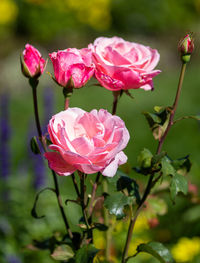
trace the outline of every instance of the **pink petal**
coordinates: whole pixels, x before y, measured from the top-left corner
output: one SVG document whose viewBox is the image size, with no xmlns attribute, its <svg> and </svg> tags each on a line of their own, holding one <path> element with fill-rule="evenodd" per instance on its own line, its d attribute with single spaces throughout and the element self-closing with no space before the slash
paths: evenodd
<svg viewBox="0 0 200 263">
<path fill-rule="evenodd" d="M 72 144 L 72 145 L 77 153 L 84 156 L 88 155 L 94 148 L 94 147 L 89 139 L 88 139 L 84 137 L 80 137 L 75 139 L 71 142 Z"/>
<path fill-rule="evenodd" d="M 127 157 L 122 151 L 120 152 L 115 156 L 114 160 L 111 161 L 105 168 L 102 172 L 102 175 L 110 177 L 113 177 L 116 173 L 119 165 L 121 165 L 127 162 Z"/>
<path fill-rule="evenodd" d="M 104 74 L 100 71 L 96 70 L 95 72 L 95 76 L 102 86 L 109 90 L 114 91 L 115 91 L 119 90 L 124 89 L 124 84 L 123 82 L 113 78 L 105 74 Z"/>
<path fill-rule="evenodd" d="M 61 156 L 59 153 L 55 152 L 46 152 L 44 155 L 48 162 L 50 169 L 54 170 L 54 171 L 60 175 L 62 175 L 66 176 L 72 174 L 76 169 L 65 161 Z"/>
</svg>

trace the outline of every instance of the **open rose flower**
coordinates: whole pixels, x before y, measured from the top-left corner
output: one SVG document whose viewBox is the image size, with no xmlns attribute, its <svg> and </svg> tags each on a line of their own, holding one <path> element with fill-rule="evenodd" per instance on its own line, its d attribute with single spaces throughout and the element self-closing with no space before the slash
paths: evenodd
<svg viewBox="0 0 200 263">
<path fill-rule="evenodd" d="M 56 52 L 54 52 L 50 54 L 49 55 L 53 64 L 55 79 L 57 83 L 63 87 L 67 86 L 69 81 L 72 82 L 70 85 L 75 88 L 82 88 L 93 75 L 94 73 L 94 67 L 92 63 L 92 54 L 90 49 L 84 48 L 79 50 L 75 48 L 68 48 L 68 49 Z"/>
<path fill-rule="evenodd" d="M 90 113 L 78 108 L 70 108 L 53 116 L 48 125 L 48 131 L 53 144 L 48 147 L 56 152 L 49 152 L 45 153 L 45 156 L 48 160 L 50 168 L 60 175 L 69 175 L 77 170 L 87 174 L 92 174 L 100 171 L 103 175 L 111 177 L 115 175 L 119 165 L 123 164 L 127 161 L 127 157 L 122 151 L 126 146 L 129 140 L 129 133 L 125 126 L 124 122 L 117 116 L 113 116 L 105 110 L 101 109 L 98 111 L 93 109 Z"/>
<path fill-rule="evenodd" d="M 93 49 L 93 59 L 96 69 L 95 76 L 102 86 L 110 90 L 114 91 L 132 89 L 136 89 L 153 90 L 153 83 L 152 78 L 159 74 L 161 70 L 154 70 L 154 69 L 158 62 L 160 57 L 157 50 L 151 48 L 143 45 L 126 41 L 121 38 L 115 37 L 109 38 L 101 37 L 96 39 L 93 45 L 90 44 L 89 47 Z"/>
<path fill-rule="evenodd" d="M 37 78 L 41 75 L 43 74 L 46 64 L 46 62 L 42 57 L 39 51 L 31 45 L 30 44 L 26 44 L 25 46 L 25 50 L 23 52 L 21 59 L 21 63 L 22 71 L 25 76 L 29 78 Z"/>
</svg>

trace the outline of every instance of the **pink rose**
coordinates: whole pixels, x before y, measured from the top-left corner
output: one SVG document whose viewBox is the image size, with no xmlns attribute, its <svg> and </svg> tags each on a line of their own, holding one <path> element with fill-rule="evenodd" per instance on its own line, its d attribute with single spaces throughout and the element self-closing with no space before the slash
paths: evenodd
<svg viewBox="0 0 200 263">
<path fill-rule="evenodd" d="M 93 45 L 88 46 L 93 49 L 93 59 L 96 69 L 95 76 L 102 86 L 110 90 L 114 91 L 132 89 L 136 89 L 140 88 L 146 90 L 153 90 L 153 85 L 152 78 L 159 74 L 162 71 L 158 70 L 153 70 L 157 64 L 160 58 L 159 54 L 156 50 L 146 46 L 139 44 L 126 41 L 121 38 L 116 37 L 108 38 L 101 37 L 96 39 Z"/>
<path fill-rule="evenodd" d="M 78 108 L 70 108 L 53 116 L 48 125 L 48 131 L 53 144 L 48 147 L 56 152 L 49 152 L 45 153 L 45 156 L 48 160 L 50 168 L 60 175 L 69 175 L 77 170 L 87 174 L 92 174 L 100 171 L 103 175 L 111 177 L 115 175 L 119 165 L 123 164 L 127 161 L 127 157 L 122 151 L 126 146 L 129 140 L 129 133 L 125 126 L 124 122 L 117 116 L 113 116 L 105 110 L 101 109 L 98 111 L 93 109 L 90 113 Z"/>
<path fill-rule="evenodd" d="M 67 86 L 69 81 L 72 80 L 72 86 L 75 88 L 80 88 L 84 86 L 89 79 L 93 76 L 94 72 L 94 68 L 92 62 L 92 53 L 90 49 L 84 48 L 79 50 L 75 48 L 69 48 L 67 49 L 62 51 L 54 52 L 50 54 L 49 55 L 53 64 L 55 79 L 57 83 L 63 87 Z"/>
<path fill-rule="evenodd" d="M 25 46 L 25 50 L 23 52 L 23 56 L 21 59 L 21 61 L 22 71 L 25 76 L 29 78 L 37 78 L 42 74 L 43 74 L 46 64 L 45 60 L 42 57 L 39 51 L 31 45 L 30 44 L 26 44 Z"/>
</svg>

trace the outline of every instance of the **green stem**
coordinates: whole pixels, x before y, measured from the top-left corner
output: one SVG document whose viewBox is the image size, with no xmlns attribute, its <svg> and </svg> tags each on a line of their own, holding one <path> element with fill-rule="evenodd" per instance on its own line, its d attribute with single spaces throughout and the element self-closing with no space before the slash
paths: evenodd
<svg viewBox="0 0 200 263">
<path fill-rule="evenodd" d="M 87 229 L 87 237 L 88 239 L 92 239 L 92 230 L 90 229 L 90 225 L 87 217 L 86 208 L 87 207 L 85 197 L 86 188 L 85 183 L 85 175 L 86 174 L 82 173 L 80 175 L 80 199 L 82 211 L 83 216 Z M 84 238 L 83 239 L 84 241 Z"/>
<path fill-rule="evenodd" d="M 94 205 L 93 205 L 95 200 L 96 194 L 97 189 L 99 180 L 100 178 L 101 173 L 99 172 L 98 171 L 96 178 L 96 179 L 93 185 L 91 197 L 90 203 L 88 211 L 88 216 L 91 217 Z"/>
<path fill-rule="evenodd" d="M 105 256 L 107 261 L 110 261 L 110 256 L 111 240 L 111 235 L 110 228 L 109 224 L 110 226 L 109 213 L 108 211 L 104 206 L 103 211 L 104 219 L 104 223 L 108 228 L 107 232 L 106 230 L 105 232 L 106 244 L 105 252 Z M 104 194 L 105 193 L 109 192 L 108 191 L 108 186 L 107 182 L 105 178 L 103 178 L 102 185 Z"/>
<path fill-rule="evenodd" d="M 141 200 L 140 204 L 139 204 L 134 217 L 131 218 L 128 231 L 127 237 L 123 253 L 122 258 L 122 263 L 125 263 L 126 261 L 127 256 L 131 240 L 133 230 L 138 216 L 147 198 L 150 193 L 153 183 L 154 174 L 151 174 L 149 179 L 143 196 Z M 186 63 L 182 63 L 181 72 L 180 74 L 178 86 L 176 96 L 173 104 L 172 109 L 170 116 L 168 125 L 164 133 L 159 142 L 156 154 L 158 154 L 161 152 L 163 144 L 168 133 L 170 129 L 173 124 L 174 117 L 177 107 L 180 96 L 181 91 L 184 77 L 185 72 L 186 68 Z"/>
<path fill-rule="evenodd" d="M 35 119 L 38 135 L 43 147 L 44 151 L 47 152 L 47 148 L 45 140 L 45 138 L 43 137 L 40 123 L 38 107 L 37 92 L 37 87 L 39 82 L 38 79 L 33 78 L 28 80 L 32 88 L 33 95 L 33 99 L 34 111 Z M 71 239 L 73 238 L 73 235 L 69 226 L 68 222 L 63 206 L 61 197 L 58 183 L 56 175 L 54 171 L 52 170 L 51 170 L 52 172 L 55 188 L 57 199 L 58 204 L 63 220 L 67 231 Z"/>
<path fill-rule="evenodd" d="M 176 95 L 170 116 L 169 122 L 167 127 L 164 133 L 159 142 L 156 154 L 158 154 L 160 153 L 165 139 L 170 129 L 173 124 L 174 117 L 178 104 L 178 103 L 180 96 L 181 91 L 184 78 L 186 67 L 186 63 L 182 63 L 182 66 L 179 80 L 178 87 Z"/>
<path fill-rule="evenodd" d="M 80 196 L 80 193 L 76 179 L 74 174 L 75 173 L 71 174 L 71 176 L 74 186 L 76 192 L 78 197 L 80 198 L 81 194 Z"/>
<path fill-rule="evenodd" d="M 116 115 L 118 100 L 120 95 L 120 91 L 113 91 L 113 98 L 114 96 L 113 102 L 112 111 L 112 115 Z"/>
</svg>

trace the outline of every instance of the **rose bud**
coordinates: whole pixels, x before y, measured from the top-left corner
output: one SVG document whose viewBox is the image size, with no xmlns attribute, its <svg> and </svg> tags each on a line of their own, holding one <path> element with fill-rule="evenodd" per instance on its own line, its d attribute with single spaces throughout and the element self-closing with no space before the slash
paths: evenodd
<svg viewBox="0 0 200 263">
<path fill-rule="evenodd" d="M 186 63 L 187 62 L 189 62 L 190 58 L 190 56 L 192 53 L 194 49 L 194 43 L 192 38 L 192 34 L 190 33 L 188 34 L 184 37 L 184 38 L 180 40 L 178 46 L 178 50 L 180 51 L 182 60 Z"/>
<path fill-rule="evenodd" d="M 31 45 L 30 44 L 26 44 L 25 49 L 22 54 L 21 59 L 21 65 L 22 73 L 28 78 L 36 78 L 36 79 L 41 75 L 43 74 L 46 64 L 46 62 L 42 57 L 39 51 Z"/>
<path fill-rule="evenodd" d="M 54 52 L 50 54 L 49 55 L 51 59 L 53 65 L 55 78 L 54 79 L 58 84 L 64 88 L 82 88 L 93 75 L 94 73 L 94 68 L 92 62 L 92 57 L 91 59 L 92 54 L 90 49 L 84 48 L 79 50 L 75 48 L 69 48 L 65 50 L 59 50 L 58 52 Z"/>
</svg>

